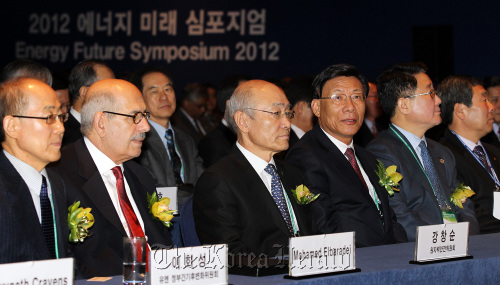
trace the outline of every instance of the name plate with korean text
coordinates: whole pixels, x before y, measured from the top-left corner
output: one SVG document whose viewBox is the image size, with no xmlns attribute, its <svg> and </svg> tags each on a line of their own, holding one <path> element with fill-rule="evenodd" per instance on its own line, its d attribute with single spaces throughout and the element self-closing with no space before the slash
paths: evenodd
<svg viewBox="0 0 500 285">
<path fill-rule="evenodd" d="M 174 186 L 175 187 L 157 187 L 157 191 L 161 198 L 167 197 L 170 199 L 169 208 L 171 210 L 175 210 L 176 212 L 179 208 L 178 202 L 177 199 L 177 194 L 178 188 Z"/>
<path fill-rule="evenodd" d="M 469 232 L 469 222 L 460 222 L 462 223 L 448 224 L 442 224 L 417 227 L 415 246 L 415 262 L 422 262 L 456 258 L 467 257 Z"/>
<path fill-rule="evenodd" d="M 38 261 L 32 261 L 16 263 L 4 264 L 0 265 L 0 284 L 11 284 L 34 285 L 50 284 L 63 285 L 70 285 L 74 283 L 74 258 L 63 258 L 61 259 L 57 259 Z"/>
<path fill-rule="evenodd" d="M 322 274 L 352 270 L 356 270 L 355 261 L 355 243 L 354 232 L 319 235 L 290 238 L 289 251 L 289 277 L 295 277 Z"/>
<path fill-rule="evenodd" d="M 181 248 L 152 250 L 150 253 L 150 275 L 151 285 L 178 284 L 228 284 L 228 249 L 227 244 L 220 244 L 216 245 L 206 245 L 202 246 Z"/>
</svg>

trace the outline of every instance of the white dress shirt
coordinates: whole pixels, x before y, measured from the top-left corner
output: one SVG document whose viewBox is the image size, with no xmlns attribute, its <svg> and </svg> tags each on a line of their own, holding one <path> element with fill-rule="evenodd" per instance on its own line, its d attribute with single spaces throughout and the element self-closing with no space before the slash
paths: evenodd
<svg viewBox="0 0 500 285">
<path fill-rule="evenodd" d="M 178 141 L 176 140 L 175 136 L 175 132 L 170 122 L 168 124 L 168 128 L 165 128 L 159 124 L 151 120 L 147 120 L 150 125 L 158 134 L 165 147 L 168 156 L 170 161 L 169 160 L 169 164 L 172 159 L 170 156 L 170 153 L 168 149 L 167 140 L 165 136 L 167 129 L 171 129 L 173 137 L 174 138 L 175 150 L 181 161 L 181 166 L 180 175 L 182 180 L 184 181 L 184 164 L 183 159 L 180 153 L 177 148 Z"/>
<path fill-rule="evenodd" d="M 295 133 L 299 139 L 306 133 L 301 129 L 295 125 L 293 124 L 291 124 L 291 128 Z"/>
<path fill-rule="evenodd" d="M 72 107 L 70 109 L 69 113 L 74 116 L 76 120 L 80 123 L 81 123 L 81 114 L 74 109 L 72 105 Z"/>
<path fill-rule="evenodd" d="M 144 226 L 142 218 L 131 193 L 129 185 L 123 172 L 123 164 L 117 165 L 108 157 L 93 145 L 91 141 L 86 137 L 84 137 L 84 141 L 94 162 L 96 165 L 105 185 L 114 207 L 126 232 L 129 237 L 131 236 L 125 217 L 121 209 L 116 184 L 116 178 L 113 173 L 112 168 L 118 166 L 121 168 L 123 175 L 126 193 L 130 201 L 130 203 L 144 233 L 146 232 Z M 82 205 L 80 206 L 84 207 L 87 205 Z"/>
</svg>

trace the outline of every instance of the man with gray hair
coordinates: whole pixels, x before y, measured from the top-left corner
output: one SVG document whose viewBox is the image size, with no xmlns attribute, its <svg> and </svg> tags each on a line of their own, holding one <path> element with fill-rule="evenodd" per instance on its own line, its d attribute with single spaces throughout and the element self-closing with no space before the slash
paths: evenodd
<svg viewBox="0 0 500 285">
<path fill-rule="evenodd" d="M 126 81 L 117 79 L 104 79 L 92 85 L 87 91 L 82 107 L 82 127 L 83 137 L 64 149 L 60 162 L 54 167 L 65 179 L 69 202 L 80 201 L 82 207 L 90 207 L 95 220 L 91 233 L 82 243 L 71 247 L 83 277 L 118 275 L 122 273 L 123 237 L 146 237 L 150 246 L 157 244 L 168 246 L 172 244 L 168 230 L 161 222 L 153 220 L 148 209 L 147 193 L 151 194 L 155 193 L 155 186 L 151 175 L 145 168 L 130 160 L 140 155 L 142 142 L 150 129 L 147 119 L 150 114 L 145 112 L 146 107 L 140 91 L 132 84 Z"/>
<path fill-rule="evenodd" d="M 291 190 L 304 183 L 299 170 L 284 163 L 273 159 L 273 155 L 288 148 L 290 128 L 290 120 L 294 114 L 284 92 L 274 84 L 260 80 L 252 80 L 241 84 L 235 91 L 228 103 L 226 118 L 230 126 L 237 135 L 237 142 L 228 155 L 222 158 L 204 172 L 197 182 L 194 194 L 193 207 L 196 230 L 201 242 L 211 244 L 227 243 L 232 254 L 249 254 L 274 256 L 287 245 L 290 237 L 315 233 L 314 222 L 309 205 L 298 205 L 292 194 Z"/>
<path fill-rule="evenodd" d="M 37 79 L 41 81 L 46 83 L 47 85 L 52 86 L 53 78 L 51 73 L 49 69 L 40 63 L 25 59 L 17 59 L 7 64 L 0 72 L 0 84 L 18 78 L 30 78 Z"/>
<path fill-rule="evenodd" d="M 63 140 L 63 146 L 75 141 L 79 139 L 82 135 L 80 128 L 81 124 L 81 111 L 86 92 L 91 85 L 99 80 L 115 78 L 113 71 L 102 61 L 92 60 L 84 60 L 76 65 L 71 71 L 69 78 L 69 82 L 68 91 L 72 107 L 69 109 L 69 118 L 65 125 L 66 131 Z"/>
</svg>

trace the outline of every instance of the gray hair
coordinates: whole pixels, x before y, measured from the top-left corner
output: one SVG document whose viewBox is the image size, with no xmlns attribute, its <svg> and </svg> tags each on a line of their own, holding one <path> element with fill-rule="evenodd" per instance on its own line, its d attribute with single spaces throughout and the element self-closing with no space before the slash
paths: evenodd
<svg viewBox="0 0 500 285">
<path fill-rule="evenodd" d="M 248 114 L 252 118 L 253 118 L 255 111 L 247 108 L 255 108 L 255 101 L 252 97 L 252 86 L 244 86 L 243 89 L 240 85 L 234 92 L 227 104 L 227 106 L 224 119 L 227 121 L 230 127 L 234 133 L 238 134 L 239 129 L 234 118 L 235 113 L 238 111 L 242 111 Z"/>
<path fill-rule="evenodd" d="M 103 90 L 98 93 L 94 94 L 87 94 L 81 110 L 81 132 L 87 136 L 91 133 L 93 129 L 94 117 L 97 112 L 105 111 L 109 111 L 116 112 L 115 107 L 117 103 L 114 95 L 108 90 Z M 109 116 L 111 114 L 105 114 Z"/>
<path fill-rule="evenodd" d="M 29 104 L 29 96 L 26 95 L 25 89 L 26 85 L 25 82 L 26 80 L 22 78 L 16 78 L 0 86 L 0 142 L 5 142 L 5 132 L 3 128 L 3 119 L 8 115 L 22 115 L 27 108 Z"/>
<path fill-rule="evenodd" d="M 53 77 L 49 69 L 43 65 L 37 62 L 31 60 L 23 59 L 17 59 L 7 64 L 0 72 L 0 82 L 3 83 L 18 78 L 30 78 L 37 79 L 41 81 L 46 83 L 47 85 L 52 86 Z"/>
</svg>

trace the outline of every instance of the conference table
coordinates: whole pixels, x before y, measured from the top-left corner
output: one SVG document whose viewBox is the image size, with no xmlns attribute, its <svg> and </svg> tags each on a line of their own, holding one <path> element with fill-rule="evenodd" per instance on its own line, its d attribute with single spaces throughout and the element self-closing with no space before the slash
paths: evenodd
<svg viewBox="0 0 500 285">
<path fill-rule="evenodd" d="M 411 242 L 407 243 L 363 248 L 356 249 L 356 266 L 362 271 L 358 272 L 295 280 L 285 279 L 283 275 L 274 275 L 262 277 L 253 277 L 237 275 L 229 275 L 229 284 L 246 284 L 250 285 L 261 284 L 392 284 L 439 284 L 443 285 L 452 284 L 500 284 L 500 233 L 474 236 L 469 237 L 469 253 L 473 258 L 469 259 L 441 262 L 421 265 L 408 263 L 414 258 L 414 251 L 415 243 Z M 111 280 L 104 282 L 93 282 L 85 280 L 76 280 L 75 285 L 121 285 L 121 276 L 114 276 Z"/>
</svg>

